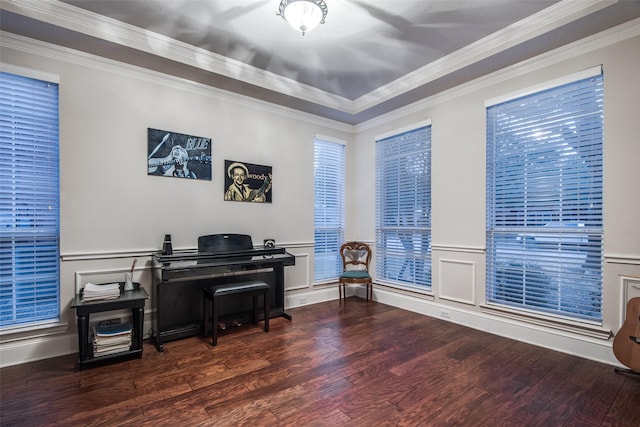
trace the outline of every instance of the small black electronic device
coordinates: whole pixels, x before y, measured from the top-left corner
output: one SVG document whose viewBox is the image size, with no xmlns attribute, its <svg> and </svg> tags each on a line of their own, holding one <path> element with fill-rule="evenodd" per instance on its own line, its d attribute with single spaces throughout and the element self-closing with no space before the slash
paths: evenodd
<svg viewBox="0 0 640 427">
<path fill-rule="evenodd" d="M 263 244 L 264 248 L 275 248 L 275 239 L 264 239 Z"/>
</svg>

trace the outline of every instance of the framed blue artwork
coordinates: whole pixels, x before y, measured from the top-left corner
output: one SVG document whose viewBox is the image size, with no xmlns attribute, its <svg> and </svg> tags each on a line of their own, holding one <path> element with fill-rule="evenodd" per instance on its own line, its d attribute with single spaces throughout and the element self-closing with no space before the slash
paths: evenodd
<svg viewBox="0 0 640 427">
<path fill-rule="evenodd" d="M 212 143 L 211 138 L 200 137 L 163 130 L 148 128 L 148 175 L 162 176 L 191 179 L 212 180 Z"/>
</svg>

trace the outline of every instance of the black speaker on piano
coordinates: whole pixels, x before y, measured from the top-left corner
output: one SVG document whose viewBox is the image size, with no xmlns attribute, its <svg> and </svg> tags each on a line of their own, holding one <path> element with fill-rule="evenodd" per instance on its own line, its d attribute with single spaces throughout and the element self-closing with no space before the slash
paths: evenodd
<svg viewBox="0 0 640 427">
<path fill-rule="evenodd" d="M 269 249 L 275 248 L 275 239 L 264 239 L 263 243 L 263 247 Z"/>
<path fill-rule="evenodd" d="M 206 252 L 210 253 L 223 252 L 233 252 L 253 249 L 252 239 L 250 235 L 238 234 L 214 234 L 210 235 L 206 235 L 198 237 L 198 252 Z"/>
</svg>

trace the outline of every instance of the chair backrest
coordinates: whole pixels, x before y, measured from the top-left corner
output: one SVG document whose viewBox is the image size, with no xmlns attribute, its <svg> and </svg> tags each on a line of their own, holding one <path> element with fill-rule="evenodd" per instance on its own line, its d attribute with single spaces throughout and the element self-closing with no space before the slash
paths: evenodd
<svg viewBox="0 0 640 427">
<path fill-rule="evenodd" d="M 343 244 L 340 249 L 340 253 L 343 264 L 343 270 L 364 270 L 368 271 L 372 253 L 368 244 L 362 242 L 350 241 Z"/>
</svg>

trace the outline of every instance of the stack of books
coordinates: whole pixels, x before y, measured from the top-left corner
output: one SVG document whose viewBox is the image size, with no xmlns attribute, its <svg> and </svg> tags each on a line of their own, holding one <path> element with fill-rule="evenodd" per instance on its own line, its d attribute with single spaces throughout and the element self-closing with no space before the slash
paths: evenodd
<svg viewBox="0 0 640 427">
<path fill-rule="evenodd" d="M 103 325 L 98 325 L 93 327 L 93 341 L 94 357 L 96 357 L 118 353 L 129 350 L 132 343 L 132 329 L 130 323 L 117 323 L 119 324 Z"/>
<path fill-rule="evenodd" d="M 120 295 L 120 286 L 118 283 L 106 284 L 97 285 L 92 283 L 87 283 L 84 288 L 82 294 L 82 302 L 110 299 L 117 299 Z"/>
</svg>

